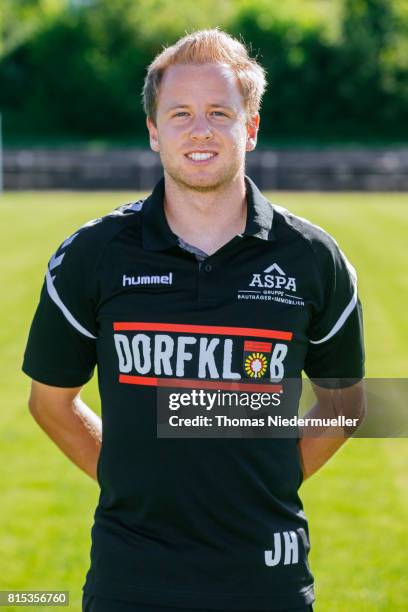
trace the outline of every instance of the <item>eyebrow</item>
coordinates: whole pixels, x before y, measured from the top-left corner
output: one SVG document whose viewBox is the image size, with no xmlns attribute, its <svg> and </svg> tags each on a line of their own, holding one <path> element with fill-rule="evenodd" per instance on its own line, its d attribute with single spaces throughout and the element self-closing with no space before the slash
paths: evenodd
<svg viewBox="0 0 408 612">
<path fill-rule="evenodd" d="M 212 103 L 208 106 L 215 108 L 224 108 L 233 111 L 237 110 L 234 108 L 236 107 L 230 106 L 222 102 L 218 102 L 216 103 Z M 168 108 L 165 112 L 167 113 L 177 109 L 187 109 L 191 106 L 190 105 L 184 104 L 177 104 Z"/>
<path fill-rule="evenodd" d="M 167 108 L 165 112 L 171 112 L 173 110 L 181 108 L 188 108 L 188 105 L 182 104 L 177 104 L 172 106 L 168 108 Z"/>
</svg>

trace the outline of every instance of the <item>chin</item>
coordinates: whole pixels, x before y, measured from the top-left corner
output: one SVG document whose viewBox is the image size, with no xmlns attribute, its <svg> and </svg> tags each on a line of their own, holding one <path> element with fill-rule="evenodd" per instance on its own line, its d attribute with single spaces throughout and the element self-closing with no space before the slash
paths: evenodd
<svg viewBox="0 0 408 612">
<path fill-rule="evenodd" d="M 216 190 L 222 186 L 228 181 L 222 180 L 202 180 L 193 179 L 184 181 L 184 185 L 189 188 L 201 192 L 208 192 Z"/>
<path fill-rule="evenodd" d="M 166 169 L 166 171 L 176 184 L 182 187 L 202 192 L 207 192 L 216 190 L 233 180 L 238 172 L 234 168 L 234 172 L 224 173 L 223 175 L 211 176 L 193 176 L 195 175 L 182 172 L 173 172 Z"/>
</svg>

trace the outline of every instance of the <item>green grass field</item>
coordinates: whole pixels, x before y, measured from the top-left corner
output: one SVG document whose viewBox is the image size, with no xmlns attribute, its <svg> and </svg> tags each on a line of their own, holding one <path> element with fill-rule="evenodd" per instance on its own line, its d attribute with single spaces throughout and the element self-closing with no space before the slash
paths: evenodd
<svg viewBox="0 0 408 612">
<path fill-rule="evenodd" d="M 0 333 L 1 373 L 0 443 L 1 524 L 0 589 L 61 589 L 70 591 L 71 610 L 80 611 L 81 589 L 88 566 L 91 524 L 98 494 L 96 485 L 65 458 L 35 424 L 26 407 L 29 382 L 20 370 L 28 328 L 35 308 L 48 259 L 60 242 L 81 224 L 136 197 L 125 193 L 48 193 L 10 193 L 0 198 L 1 258 L 1 321 Z M 303 497 L 310 522 L 312 547 L 311 562 L 316 579 L 317 612 L 406 611 L 408 603 L 407 556 L 408 544 L 408 440 L 357 439 L 350 442 L 329 465 L 303 485 Z M 367 375 L 375 377 L 408 377 L 408 320 L 406 315 L 408 292 L 408 194 L 308 194 L 270 193 L 271 199 L 322 226 L 334 235 L 359 272 L 361 298 L 365 311 Z M 84 398 L 95 410 L 99 410 L 95 380 L 85 389 Z"/>
</svg>

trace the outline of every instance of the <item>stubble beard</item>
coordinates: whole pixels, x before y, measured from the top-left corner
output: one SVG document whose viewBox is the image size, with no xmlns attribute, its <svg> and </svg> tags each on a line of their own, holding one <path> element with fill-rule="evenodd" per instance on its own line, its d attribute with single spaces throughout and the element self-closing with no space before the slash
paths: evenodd
<svg viewBox="0 0 408 612">
<path fill-rule="evenodd" d="M 212 176 L 202 177 L 194 177 L 192 172 L 191 175 L 178 165 L 174 164 L 168 162 L 166 155 L 161 156 L 161 160 L 164 170 L 169 176 L 181 189 L 203 193 L 222 191 L 230 183 L 231 183 L 240 171 L 245 168 L 245 156 L 242 161 L 234 150 L 234 162 L 225 167 L 221 168 L 217 173 Z"/>
</svg>

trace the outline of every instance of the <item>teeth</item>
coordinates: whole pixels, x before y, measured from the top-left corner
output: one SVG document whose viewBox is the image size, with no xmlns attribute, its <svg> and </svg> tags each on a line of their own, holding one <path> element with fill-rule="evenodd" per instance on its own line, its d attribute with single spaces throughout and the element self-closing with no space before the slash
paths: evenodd
<svg viewBox="0 0 408 612">
<path fill-rule="evenodd" d="M 206 160 L 209 159 L 215 155 L 212 153 L 190 153 L 192 154 L 188 154 L 188 157 L 193 160 L 196 161 Z"/>
</svg>

